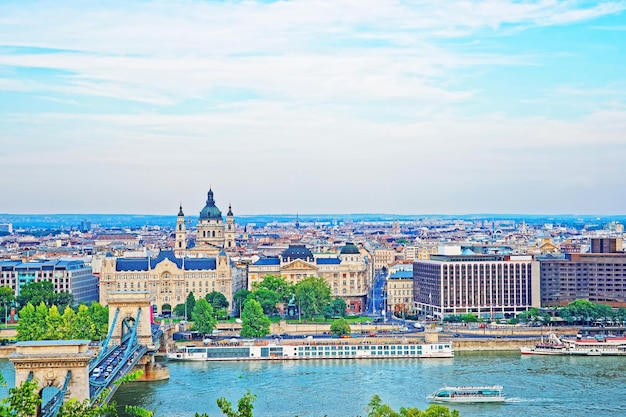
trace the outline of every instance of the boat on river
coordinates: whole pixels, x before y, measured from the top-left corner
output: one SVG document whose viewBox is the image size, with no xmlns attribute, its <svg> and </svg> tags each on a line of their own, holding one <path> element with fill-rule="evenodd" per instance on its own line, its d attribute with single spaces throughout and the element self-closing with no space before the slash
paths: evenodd
<svg viewBox="0 0 626 417">
<path fill-rule="evenodd" d="M 506 401 L 505 396 L 503 394 L 503 387 L 499 385 L 494 385 L 490 386 L 445 386 L 426 398 L 430 401 L 437 403 L 501 403 Z"/>
<path fill-rule="evenodd" d="M 364 359 L 424 358 L 453 358 L 454 354 L 451 343 L 429 343 L 425 344 L 413 343 L 363 343 L 329 342 L 294 344 L 282 344 L 255 342 L 243 342 L 220 345 L 200 346 L 190 345 L 177 347 L 176 350 L 168 352 L 166 357 L 170 360 L 195 361 L 229 361 L 274 360 Z"/>
<path fill-rule="evenodd" d="M 616 337 L 586 338 L 578 337 L 575 339 L 570 339 L 560 338 L 551 332 L 547 343 L 540 343 L 532 347 L 520 347 L 521 355 L 553 355 L 594 356 L 626 356 L 626 337 Z"/>
</svg>

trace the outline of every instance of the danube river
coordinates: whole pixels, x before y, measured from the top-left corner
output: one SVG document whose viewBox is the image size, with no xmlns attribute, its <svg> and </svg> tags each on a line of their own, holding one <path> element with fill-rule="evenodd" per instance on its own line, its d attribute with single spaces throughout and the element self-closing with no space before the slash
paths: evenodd
<svg viewBox="0 0 626 417">
<path fill-rule="evenodd" d="M 420 359 L 331 360 L 268 362 L 169 362 L 170 377 L 168 381 L 126 384 L 120 388 L 114 398 L 118 405 L 136 404 L 156 411 L 156 416 L 193 416 L 194 412 L 206 412 L 212 417 L 222 416 L 216 405 L 216 399 L 223 396 L 234 403 L 248 390 L 258 396 L 253 408 L 255 416 L 263 417 L 327 417 L 366 416 L 365 408 L 372 394 L 378 394 L 384 402 L 396 409 L 407 407 L 428 408 L 426 396 L 446 384 L 468 385 L 491 384 L 503 385 L 508 401 L 501 405 L 464 405 L 453 407 L 460 411 L 462 417 L 484 416 L 553 417 L 626 416 L 626 357 L 600 357 L 522 356 L 515 352 L 505 353 L 457 353 L 455 359 Z M 11 376 L 11 364 L 1 361 L 0 368 Z"/>
</svg>

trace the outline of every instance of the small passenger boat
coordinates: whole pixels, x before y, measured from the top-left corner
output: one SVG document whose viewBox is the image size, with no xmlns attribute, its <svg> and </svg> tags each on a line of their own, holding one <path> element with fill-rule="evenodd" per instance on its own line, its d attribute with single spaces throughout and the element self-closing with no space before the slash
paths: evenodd
<svg viewBox="0 0 626 417">
<path fill-rule="evenodd" d="M 502 392 L 503 387 L 498 385 L 494 385 L 492 386 L 445 386 L 427 397 L 429 401 L 437 403 L 501 403 L 505 401 L 505 398 Z"/>
</svg>

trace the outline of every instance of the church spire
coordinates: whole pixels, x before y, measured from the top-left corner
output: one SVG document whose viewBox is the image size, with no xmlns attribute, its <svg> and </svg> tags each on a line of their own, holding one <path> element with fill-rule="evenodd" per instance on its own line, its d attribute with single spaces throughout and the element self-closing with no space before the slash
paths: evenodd
<svg viewBox="0 0 626 417">
<path fill-rule="evenodd" d="M 182 202 L 181 202 L 179 207 L 179 211 L 178 216 L 184 216 L 184 214 L 182 208 Z"/>
</svg>

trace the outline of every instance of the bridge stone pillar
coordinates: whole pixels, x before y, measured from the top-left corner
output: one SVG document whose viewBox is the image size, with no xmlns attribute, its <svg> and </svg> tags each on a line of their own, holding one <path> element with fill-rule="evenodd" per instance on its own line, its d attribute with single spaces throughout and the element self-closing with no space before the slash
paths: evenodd
<svg viewBox="0 0 626 417">
<path fill-rule="evenodd" d="M 106 301 L 109 307 L 109 329 L 112 328 L 116 311 L 119 307 L 119 312 L 116 323 L 111 336 L 112 340 L 120 341 L 122 336 L 122 323 L 124 319 L 136 319 L 139 308 L 141 308 L 139 323 L 134 323 L 137 328 L 137 339 L 139 344 L 147 346 L 149 350 L 154 348 L 152 337 L 151 323 L 150 318 L 150 293 L 146 291 L 113 291 L 108 293 Z"/>
<path fill-rule="evenodd" d="M 38 382 L 40 390 L 46 387 L 54 386 L 60 389 L 63 387 L 68 370 L 71 370 L 71 378 L 64 398 L 75 398 L 80 401 L 90 398 L 89 389 L 89 360 L 97 353 L 89 348 L 89 340 L 60 340 L 58 341 L 39 341 L 19 342 L 15 345 L 16 351 L 8 357 L 15 367 L 15 382 L 16 386 L 27 380 L 30 372 L 33 372 L 33 379 Z"/>
</svg>

